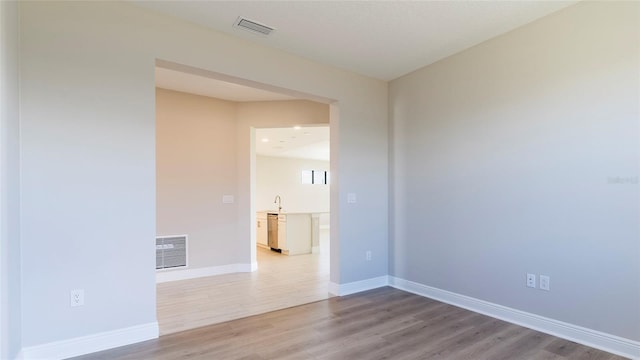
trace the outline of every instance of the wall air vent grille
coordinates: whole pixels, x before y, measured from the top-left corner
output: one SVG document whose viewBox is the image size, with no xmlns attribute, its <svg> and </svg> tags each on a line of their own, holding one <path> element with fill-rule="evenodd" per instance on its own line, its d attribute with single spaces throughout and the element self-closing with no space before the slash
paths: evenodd
<svg viewBox="0 0 640 360">
<path fill-rule="evenodd" d="M 273 28 L 245 18 L 239 17 L 234 24 L 234 27 L 252 32 L 257 34 L 264 35 L 268 35 L 272 33 L 275 29 Z"/>
<path fill-rule="evenodd" d="M 181 267 L 187 267 L 187 235 L 181 235 L 179 236 L 164 236 L 156 238 L 156 270 Z"/>
</svg>

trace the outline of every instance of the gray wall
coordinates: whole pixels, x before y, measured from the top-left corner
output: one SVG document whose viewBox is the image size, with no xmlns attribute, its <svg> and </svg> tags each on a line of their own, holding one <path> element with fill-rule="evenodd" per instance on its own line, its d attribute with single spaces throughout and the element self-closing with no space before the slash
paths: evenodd
<svg viewBox="0 0 640 360">
<path fill-rule="evenodd" d="M 16 2 L 2 1 L 0 5 L 0 55 L 0 135 L 0 359 L 14 358 L 21 348 L 20 257 L 19 228 L 18 214 L 20 210 L 19 205 L 19 104 L 18 91 L 19 87 L 18 74 L 18 7 Z"/>
<path fill-rule="evenodd" d="M 629 2 L 583 2 L 390 82 L 390 111 L 392 124 L 393 220 L 390 273 L 397 277 L 634 340 L 640 340 L 640 328 L 639 153 L 639 88 L 640 4 Z M 551 276 L 551 292 L 524 287 L 526 272 Z"/>
<path fill-rule="evenodd" d="M 155 322 L 155 165 L 154 66 L 157 58 L 328 99 L 340 108 L 339 118 L 332 118 L 332 149 L 340 152 L 339 162 L 332 162 L 332 173 L 341 175 L 332 192 L 332 216 L 339 218 L 340 227 L 332 230 L 332 260 L 331 279 L 339 284 L 387 274 L 388 205 L 387 140 L 387 84 L 237 39 L 121 2 L 20 2 L 21 89 L 22 193 L 23 345 L 30 346 Z M 251 248 L 252 215 L 249 174 L 252 170 L 247 152 L 238 152 L 239 179 L 236 196 L 239 220 L 236 242 Z M 85 288 L 85 307 L 69 308 L 69 289 Z M 367 248 L 379 249 L 379 261 L 366 262 L 363 256 Z M 346 192 L 358 192 L 360 205 L 347 208 Z M 250 123 L 243 122 L 238 140 L 249 142 Z"/>
</svg>

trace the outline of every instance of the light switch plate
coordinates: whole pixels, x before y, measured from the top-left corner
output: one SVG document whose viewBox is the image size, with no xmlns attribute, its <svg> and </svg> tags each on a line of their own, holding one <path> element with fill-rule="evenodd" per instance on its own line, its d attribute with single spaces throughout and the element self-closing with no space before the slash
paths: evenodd
<svg viewBox="0 0 640 360">
<path fill-rule="evenodd" d="M 228 204 L 234 203 L 234 196 L 232 195 L 223 195 L 222 200 L 223 203 Z"/>
<path fill-rule="evenodd" d="M 550 277 L 545 275 L 540 275 L 539 280 L 540 280 L 539 284 L 539 288 L 542 290 L 550 291 Z"/>
<path fill-rule="evenodd" d="M 347 203 L 355 203 L 357 202 L 357 198 L 355 193 L 348 193 L 347 196 Z"/>
</svg>

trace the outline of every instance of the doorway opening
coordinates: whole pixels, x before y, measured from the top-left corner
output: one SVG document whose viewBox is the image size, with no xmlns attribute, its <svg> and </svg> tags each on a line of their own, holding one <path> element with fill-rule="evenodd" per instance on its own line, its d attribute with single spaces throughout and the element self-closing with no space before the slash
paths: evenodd
<svg viewBox="0 0 640 360">
<path fill-rule="evenodd" d="M 330 252 L 330 192 L 330 130 L 328 125 L 304 126 L 299 125 L 275 128 L 255 128 L 255 171 L 256 237 L 258 272 L 263 275 L 264 285 L 289 289 L 286 302 L 292 306 L 327 299 L 328 295 Z M 319 111 L 318 117 L 326 117 L 328 123 L 328 107 L 316 106 Z"/>
<path fill-rule="evenodd" d="M 271 129 L 284 129 L 300 133 L 301 137 L 313 137 L 317 131 L 325 131 L 330 137 L 331 115 L 329 100 L 272 87 L 163 61 L 156 62 L 156 154 L 157 236 L 164 241 L 155 248 L 165 265 L 174 263 L 165 259 L 182 254 L 186 257 L 179 267 L 167 267 L 157 270 L 157 314 L 161 335 L 307 303 L 329 297 L 329 242 L 338 240 L 329 238 L 328 220 L 330 183 L 323 185 L 322 190 L 326 197 L 321 204 L 305 208 L 301 205 L 315 203 L 292 191 L 293 186 L 267 190 L 278 192 L 284 210 L 280 213 L 286 225 L 281 228 L 288 240 L 278 254 L 259 246 L 258 210 L 273 212 L 275 208 L 260 204 L 258 191 L 264 184 L 255 176 L 267 166 L 281 166 L 294 160 L 279 160 L 272 156 L 256 155 L 256 132 Z M 308 215 L 308 254 L 293 245 L 305 242 L 297 235 L 289 235 L 296 229 L 305 226 L 296 219 L 304 212 Z M 329 159 L 306 165 L 305 170 L 330 171 Z M 181 242 L 167 243 L 168 239 L 179 238 Z M 315 269 L 315 280 L 311 281 L 311 269 Z M 321 189 L 312 184 L 311 193 Z"/>
</svg>

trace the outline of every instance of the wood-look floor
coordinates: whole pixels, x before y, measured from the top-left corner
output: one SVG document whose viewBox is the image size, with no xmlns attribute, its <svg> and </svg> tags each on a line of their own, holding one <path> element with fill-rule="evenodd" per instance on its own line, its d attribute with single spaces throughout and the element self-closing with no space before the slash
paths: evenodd
<svg viewBox="0 0 640 360">
<path fill-rule="evenodd" d="M 329 230 L 322 230 L 320 236 L 321 253 L 290 256 L 284 255 L 261 248 L 257 250 L 258 271 L 251 273 L 237 273 L 157 284 L 157 314 L 161 335 L 177 332 L 303 304 L 329 298 L 328 288 L 329 276 Z"/>
<path fill-rule="evenodd" d="M 76 358 L 86 360 L 102 359 L 125 360 L 155 359 L 160 360 L 195 359 L 407 359 L 467 359 L 471 360 L 556 359 L 623 359 L 614 355 L 459 308 L 395 289 L 387 287 L 344 297 L 336 297 L 313 303 L 164 336 L 158 339 Z"/>
</svg>

